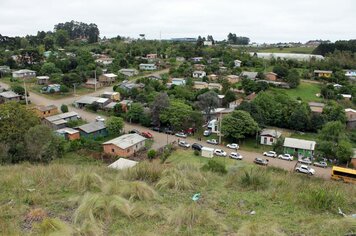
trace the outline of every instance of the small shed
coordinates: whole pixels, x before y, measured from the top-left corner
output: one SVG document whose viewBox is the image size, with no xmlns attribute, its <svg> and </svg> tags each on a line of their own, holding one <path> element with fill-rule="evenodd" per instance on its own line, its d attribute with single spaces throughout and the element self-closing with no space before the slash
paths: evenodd
<svg viewBox="0 0 356 236">
<path fill-rule="evenodd" d="M 201 151 L 201 155 L 202 157 L 213 158 L 214 154 L 214 149 L 212 148 L 206 147 L 202 147 Z"/>
<path fill-rule="evenodd" d="M 284 143 L 284 152 L 292 155 L 296 153 L 298 153 L 298 156 L 311 157 L 314 155 L 315 145 L 316 147 L 316 142 L 314 141 L 305 140 L 292 138 L 285 138 Z"/>
<path fill-rule="evenodd" d="M 130 160 L 125 158 L 121 158 L 119 159 L 108 166 L 110 168 L 116 169 L 119 170 L 125 169 L 133 167 L 139 163 L 136 161 Z"/>
<path fill-rule="evenodd" d="M 267 145 L 273 145 L 281 135 L 281 132 L 280 132 L 276 130 L 268 129 L 263 129 L 260 135 L 260 144 Z"/>
</svg>

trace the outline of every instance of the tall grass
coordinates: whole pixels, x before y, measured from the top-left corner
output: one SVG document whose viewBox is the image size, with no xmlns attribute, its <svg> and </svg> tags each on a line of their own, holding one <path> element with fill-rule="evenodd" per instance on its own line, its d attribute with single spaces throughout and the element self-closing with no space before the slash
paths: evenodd
<svg viewBox="0 0 356 236">
<path fill-rule="evenodd" d="M 72 186 L 76 188 L 76 190 L 83 193 L 83 192 L 90 191 L 96 191 L 100 190 L 104 182 L 103 178 L 99 175 L 93 172 L 80 172 L 73 177 L 70 182 Z"/>
<path fill-rule="evenodd" d="M 133 181 L 133 180 L 144 181 L 149 183 L 153 183 L 157 182 L 160 178 L 164 169 L 165 168 L 161 165 L 157 163 L 153 162 L 152 163 L 146 162 L 142 162 L 132 168 L 127 169 L 123 171 L 122 171 L 120 175 L 123 179 Z"/>
<path fill-rule="evenodd" d="M 229 187 L 241 187 L 250 190 L 263 190 L 267 189 L 270 185 L 271 179 L 270 175 L 267 171 L 253 168 L 249 170 L 241 170 L 238 172 L 232 172 L 228 177 L 226 182 L 226 186 Z"/>
<path fill-rule="evenodd" d="M 124 185 L 121 195 L 126 198 L 130 199 L 131 200 L 150 200 L 157 199 L 158 195 L 156 191 L 150 186 L 146 183 L 141 181 L 133 181 L 135 182 L 130 182 Z"/>
<path fill-rule="evenodd" d="M 69 235 L 73 235 L 75 231 L 69 225 L 62 221 L 58 219 L 54 218 L 46 218 L 40 223 L 35 225 L 34 227 L 34 231 L 35 231 L 37 235 L 49 235 L 54 236 Z"/>
</svg>

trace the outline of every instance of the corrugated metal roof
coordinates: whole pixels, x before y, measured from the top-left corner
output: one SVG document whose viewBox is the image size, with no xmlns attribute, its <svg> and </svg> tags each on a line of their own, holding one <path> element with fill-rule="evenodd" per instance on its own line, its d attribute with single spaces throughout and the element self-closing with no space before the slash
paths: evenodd
<svg viewBox="0 0 356 236">
<path fill-rule="evenodd" d="M 100 122 L 101 121 L 97 122 L 94 122 L 82 125 L 76 128 L 79 129 L 84 132 L 88 134 L 105 129 L 106 129 L 106 126 L 104 122 Z"/>
<path fill-rule="evenodd" d="M 121 158 L 119 159 L 113 163 L 108 166 L 110 168 L 121 170 L 123 169 L 130 168 L 138 164 L 138 162 L 136 161 L 131 160 L 123 158 Z"/>
<path fill-rule="evenodd" d="M 314 150 L 315 148 L 316 142 L 314 141 L 305 140 L 292 138 L 285 138 L 283 147 L 287 147 L 300 149 L 309 150 Z"/>
<path fill-rule="evenodd" d="M 112 144 L 122 149 L 125 149 L 132 146 L 137 144 L 147 139 L 142 136 L 137 134 L 126 134 L 111 140 L 104 143 L 102 144 Z"/>
</svg>

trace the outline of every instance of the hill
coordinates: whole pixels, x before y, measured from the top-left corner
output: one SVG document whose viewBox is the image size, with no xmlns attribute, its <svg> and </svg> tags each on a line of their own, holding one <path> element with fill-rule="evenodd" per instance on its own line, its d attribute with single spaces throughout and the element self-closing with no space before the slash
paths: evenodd
<svg viewBox="0 0 356 236">
<path fill-rule="evenodd" d="M 159 160 L 144 162 L 129 170 L 123 171 L 110 170 L 104 164 L 84 161 L 77 156 L 68 157 L 46 166 L 25 164 L 0 167 L 0 235 L 222 235 L 343 235 L 356 232 L 354 219 L 341 217 L 337 212 L 340 206 L 345 213 L 355 213 L 356 205 L 356 190 L 355 186 L 298 175 L 274 168 L 266 168 L 250 165 L 242 161 L 224 160 L 210 162 L 187 151 L 177 151 L 162 165 Z M 191 196 L 200 192 L 200 199 L 195 202 Z M 226 174 L 221 173 L 225 163 L 228 169 Z"/>
</svg>

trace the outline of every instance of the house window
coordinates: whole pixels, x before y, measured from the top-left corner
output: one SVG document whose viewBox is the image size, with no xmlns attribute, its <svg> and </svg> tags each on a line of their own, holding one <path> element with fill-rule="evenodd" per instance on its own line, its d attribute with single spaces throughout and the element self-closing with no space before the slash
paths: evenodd
<svg viewBox="0 0 356 236">
<path fill-rule="evenodd" d="M 267 139 L 268 138 L 264 137 L 264 142 L 263 140 L 264 144 L 267 144 Z"/>
<path fill-rule="evenodd" d="M 273 142 L 275 140 L 272 138 L 270 138 L 270 142 Z"/>
<path fill-rule="evenodd" d="M 130 149 L 127 149 L 127 153 L 131 152 L 130 151 Z"/>
<path fill-rule="evenodd" d="M 113 154 L 115 151 L 115 149 L 112 149 Z"/>
</svg>

